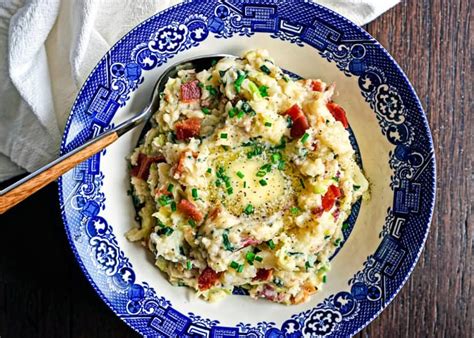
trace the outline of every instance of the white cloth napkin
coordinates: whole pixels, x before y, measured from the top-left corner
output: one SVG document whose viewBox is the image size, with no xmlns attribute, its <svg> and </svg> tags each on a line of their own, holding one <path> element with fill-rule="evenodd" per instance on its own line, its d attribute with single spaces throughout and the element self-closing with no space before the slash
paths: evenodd
<svg viewBox="0 0 474 338">
<path fill-rule="evenodd" d="M 0 0 L 0 181 L 7 179 L 26 171 L 33 171 L 57 157 L 62 132 L 71 106 L 78 91 L 92 69 L 109 48 L 128 31 L 139 23 L 155 13 L 181 1 L 178 0 Z M 360 25 L 367 23 L 396 4 L 399 0 L 317 0 L 315 1 L 338 12 Z"/>
</svg>

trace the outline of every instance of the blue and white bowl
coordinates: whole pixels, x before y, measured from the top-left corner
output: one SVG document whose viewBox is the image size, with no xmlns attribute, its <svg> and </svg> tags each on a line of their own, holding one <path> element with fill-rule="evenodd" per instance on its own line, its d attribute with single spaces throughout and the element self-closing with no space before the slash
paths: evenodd
<svg viewBox="0 0 474 338">
<path fill-rule="evenodd" d="M 63 218 L 72 249 L 84 273 L 98 294 L 117 315 L 139 333 L 149 336 L 281 337 L 320 336 L 349 336 L 359 331 L 378 315 L 402 287 L 417 261 L 428 233 L 435 193 L 435 166 L 432 141 L 424 112 L 410 83 L 390 55 L 367 33 L 344 18 L 310 1 L 236 0 L 189 1 L 159 13 L 136 27 L 119 41 L 99 62 L 82 88 L 72 109 L 63 138 L 61 152 L 65 153 L 143 108 L 160 73 L 171 64 L 190 57 L 214 53 L 240 54 L 245 50 L 258 47 L 268 49 L 279 65 L 303 77 L 320 78 L 327 82 L 336 82 L 340 96 L 336 99 L 345 109 L 359 148 L 364 169 L 371 184 L 371 200 L 363 202 L 358 213 L 354 210 L 343 247 L 333 259 L 326 286 L 305 304 L 286 306 L 236 295 L 213 305 L 198 299 L 186 288 L 172 287 L 153 264 L 153 259 L 141 246 L 127 241 L 123 235 L 135 222 L 133 205 L 127 193 L 129 182 L 126 158 L 135 146 L 141 130 L 136 130 L 63 176 L 60 181 L 59 194 Z"/>
</svg>

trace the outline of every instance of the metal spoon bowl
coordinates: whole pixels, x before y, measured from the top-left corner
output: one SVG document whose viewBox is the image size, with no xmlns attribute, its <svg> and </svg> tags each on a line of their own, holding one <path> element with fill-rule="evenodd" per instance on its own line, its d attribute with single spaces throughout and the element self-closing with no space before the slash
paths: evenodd
<svg viewBox="0 0 474 338">
<path fill-rule="evenodd" d="M 0 191 L 0 215 L 12 207 L 25 199 L 74 167 L 114 142 L 124 134 L 145 122 L 149 121 L 153 114 L 158 110 L 160 101 L 160 94 L 163 90 L 168 79 L 176 76 L 179 70 L 193 68 L 199 71 L 210 67 L 213 62 L 225 57 L 237 58 L 236 56 L 228 54 L 213 54 L 184 60 L 171 66 L 165 70 L 156 82 L 148 105 L 138 114 L 117 125 L 114 129 L 109 130 L 86 142 L 82 145 L 63 155 L 20 180 Z"/>
</svg>

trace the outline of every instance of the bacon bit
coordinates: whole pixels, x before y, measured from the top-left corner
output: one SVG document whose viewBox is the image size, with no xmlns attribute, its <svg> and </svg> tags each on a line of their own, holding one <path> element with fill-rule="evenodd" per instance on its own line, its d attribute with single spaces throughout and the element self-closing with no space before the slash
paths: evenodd
<svg viewBox="0 0 474 338">
<path fill-rule="evenodd" d="M 271 279 L 273 275 L 273 269 L 266 269 L 260 268 L 259 270 L 258 268 L 256 275 L 253 279 L 253 281 L 267 281 Z"/>
<path fill-rule="evenodd" d="M 298 138 L 302 136 L 309 127 L 309 124 L 307 120 L 306 116 L 302 115 L 297 120 L 293 121 L 293 125 L 290 134 L 293 138 Z"/>
<path fill-rule="evenodd" d="M 198 118 L 190 118 L 176 123 L 175 126 L 176 132 L 176 136 L 177 140 L 186 140 L 193 137 L 199 136 L 201 128 L 201 120 Z"/>
<path fill-rule="evenodd" d="M 291 296 L 290 301 L 293 304 L 298 304 L 302 303 L 306 301 L 310 295 L 314 294 L 316 291 L 315 287 L 309 283 L 305 283 L 302 287 L 302 291 L 299 294 L 295 296 Z"/>
<path fill-rule="evenodd" d="M 311 89 L 314 91 L 323 92 L 325 90 L 325 86 L 323 85 L 322 81 L 318 80 L 312 80 L 311 83 Z"/>
<path fill-rule="evenodd" d="M 269 300 L 273 301 L 277 298 L 278 294 L 272 286 L 268 284 L 266 284 L 260 294 L 260 296 Z"/>
<path fill-rule="evenodd" d="M 289 115 L 292 120 L 293 123 L 290 134 L 293 138 L 298 138 L 302 136 L 309 127 L 309 124 L 306 117 L 303 112 L 301 108 L 296 104 L 295 104 L 289 108 L 284 114 Z"/>
<path fill-rule="evenodd" d="M 311 210 L 312 214 L 317 215 L 315 216 L 320 217 L 324 211 L 325 210 L 321 207 L 316 207 L 312 209 Z"/>
<path fill-rule="evenodd" d="M 312 143 L 311 147 L 312 151 L 317 151 L 318 147 L 318 143 L 317 142 L 313 142 L 315 143 Z"/>
<path fill-rule="evenodd" d="M 195 221 L 197 222 L 201 222 L 203 218 L 202 214 L 197 208 L 194 204 L 185 199 L 182 199 L 179 203 L 177 207 L 179 211 L 191 218 Z"/>
<path fill-rule="evenodd" d="M 152 156 L 148 157 L 147 155 L 140 153 L 139 154 L 137 164 L 136 166 L 132 167 L 131 172 L 131 176 L 137 177 L 141 179 L 146 180 L 148 177 L 151 164 L 154 163 L 164 162 L 165 158 L 162 156 Z"/>
<path fill-rule="evenodd" d="M 213 208 L 209 214 L 208 217 L 208 219 L 212 221 L 215 220 L 221 211 L 221 207 L 220 206 L 216 206 L 218 207 Z"/>
<path fill-rule="evenodd" d="M 160 188 L 155 189 L 155 195 L 163 195 L 172 196 L 172 193 L 168 191 L 166 186 L 163 186 Z"/>
<path fill-rule="evenodd" d="M 222 273 L 218 273 L 209 267 L 206 267 L 201 273 L 198 278 L 198 286 L 200 291 L 204 291 L 207 290 L 216 284 Z"/>
<path fill-rule="evenodd" d="M 261 243 L 261 241 L 259 241 L 253 238 L 250 237 L 248 238 L 243 239 L 242 244 L 242 248 L 252 245 L 253 246 L 257 245 Z"/>
<path fill-rule="evenodd" d="M 200 99 L 201 95 L 201 91 L 198 85 L 199 81 L 195 80 L 182 84 L 180 88 L 181 100 L 183 102 L 187 103 Z"/>
<path fill-rule="evenodd" d="M 331 184 L 322 199 L 322 206 L 325 211 L 327 211 L 331 210 L 334 205 L 337 198 L 341 196 L 341 190 L 336 186 Z"/>
<path fill-rule="evenodd" d="M 339 105 L 333 102 L 329 102 L 326 106 L 330 112 L 336 120 L 337 121 L 341 122 L 344 127 L 344 128 L 348 128 L 349 124 L 347 119 L 345 110 Z"/>
<path fill-rule="evenodd" d="M 180 153 L 178 160 L 177 165 L 175 169 L 175 174 L 179 174 L 177 175 L 180 176 L 184 170 L 184 162 L 186 158 L 186 155 L 187 151 L 184 151 Z M 195 159 L 198 157 L 199 153 L 193 151 L 192 154 L 193 158 Z"/>
</svg>

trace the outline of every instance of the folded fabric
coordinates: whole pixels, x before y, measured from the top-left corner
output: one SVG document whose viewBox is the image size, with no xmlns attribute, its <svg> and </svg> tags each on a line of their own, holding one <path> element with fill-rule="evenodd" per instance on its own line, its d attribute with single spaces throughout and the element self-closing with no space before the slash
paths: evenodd
<svg viewBox="0 0 474 338">
<path fill-rule="evenodd" d="M 3 0 L 0 5 L 0 103 L 0 181 L 7 179 L 26 171 L 32 171 L 57 157 L 61 136 L 70 108 L 79 89 L 95 65 L 111 46 L 133 27 L 153 14 L 181 1 L 179 0 L 100 0 Z M 396 4 L 399 0 L 318 0 L 317 2 L 338 12 L 360 25 L 367 23 Z"/>
</svg>

